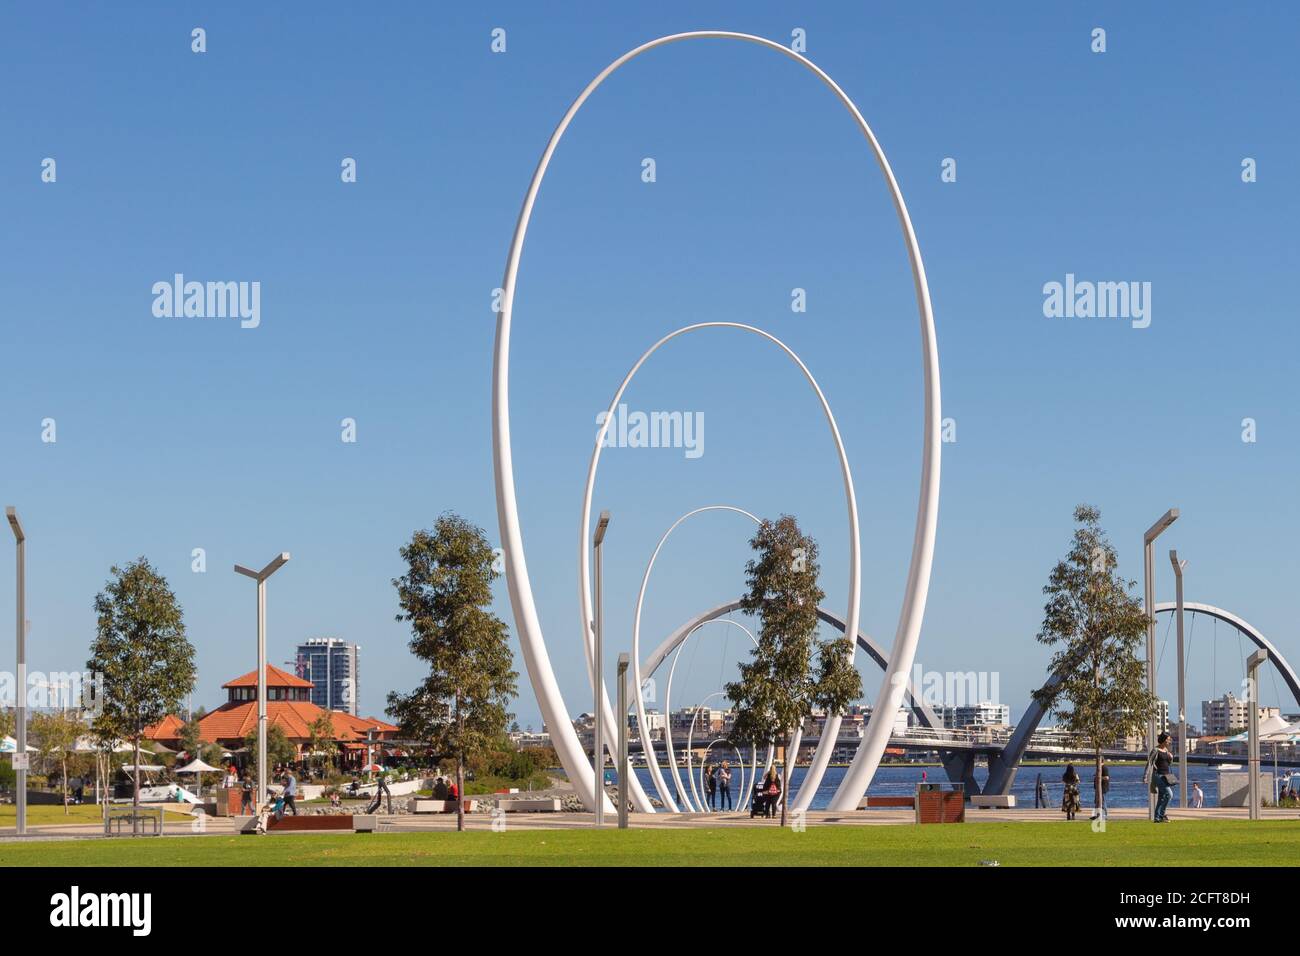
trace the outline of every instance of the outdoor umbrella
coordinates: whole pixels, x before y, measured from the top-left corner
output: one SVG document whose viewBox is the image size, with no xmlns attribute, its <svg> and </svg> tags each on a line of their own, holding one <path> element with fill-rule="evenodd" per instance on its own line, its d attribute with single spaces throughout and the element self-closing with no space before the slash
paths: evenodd
<svg viewBox="0 0 1300 956">
<path fill-rule="evenodd" d="M 0 739 L 0 753 L 15 753 L 17 749 L 17 743 L 14 737 L 6 736 Z M 26 749 L 29 752 L 37 752 L 37 748 L 28 745 Z"/>
<path fill-rule="evenodd" d="M 175 771 L 179 774 L 196 774 L 198 783 L 198 791 L 201 795 L 201 784 L 202 786 L 201 774 L 205 772 L 221 773 L 222 769 L 211 766 L 200 759 L 196 759 Z"/>
</svg>

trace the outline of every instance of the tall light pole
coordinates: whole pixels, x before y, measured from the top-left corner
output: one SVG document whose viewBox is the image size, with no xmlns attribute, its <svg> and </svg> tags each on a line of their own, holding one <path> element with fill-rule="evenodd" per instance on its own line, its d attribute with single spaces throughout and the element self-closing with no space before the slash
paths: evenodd
<svg viewBox="0 0 1300 956">
<path fill-rule="evenodd" d="M 15 692 L 16 744 L 13 762 L 16 772 L 16 834 L 21 836 L 26 834 L 27 811 L 27 718 L 25 702 L 26 694 L 26 652 L 25 601 L 25 535 L 14 506 L 7 506 L 6 516 L 16 541 L 16 664 L 17 676 Z"/>
<path fill-rule="evenodd" d="M 1187 724 L 1185 710 L 1184 618 L 1184 592 L 1183 573 L 1187 562 L 1178 558 L 1176 549 L 1170 549 L 1169 556 L 1176 578 L 1176 619 L 1177 641 L 1177 703 L 1179 730 L 1179 807 L 1185 809 L 1187 805 L 1188 778 L 1187 773 Z"/>
<path fill-rule="evenodd" d="M 240 565 L 234 565 L 235 572 L 254 579 L 257 583 L 257 686 L 258 732 L 257 772 L 257 808 L 259 812 L 267 798 L 267 706 L 265 616 L 265 581 L 291 558 L 289 552 L 282 552 L 258 572 Z"/>
<path fill-rule="evenodd" d="M 610 512 L 604 509 L 599 517 L 593 540 L 594 556 L 594 652 L 593 656 L 594 684 L 594 723 L 593 752 L 595 773 L 594 786 L 594 825 L 598 828 L 604 825 L 604 785 L 603 718 L 602 696 L 603 682 L 603 542 L 610 519 Z"/>
<path fill-rule="evenodd" d="M 629 654 L 625 652 L 619 654 L 617 665 L 619 731 L 618 736 L 618 828 L 624 829 L 628 828 L 628 800 L 629 782 L 628 749 L 628 725 L 627 677 L 630 660 Z M 645 745 L 643 736 L 643 750 Z"/>
<path fill-rule="evenodd" d="M 1248 785 L 1249 819 L 1260 820 L 1259 790 L 1258 783 L 1260 758 L 1259 745 L 1259 718 L 1257 673 L 1260 665 L 1269 659 L 1269 655 L 1267 649 L 1261 648 L 1246 659 L 1249 715 L 1248 769 L 1249 775 Z"/>
<path fill-rule="evenodd" d="M 1153 614 L 1154 602 L 1154 572 L 1153 543 L 1179 516 L 1178 508 L 1171 508 L 1144 534 L 1144 574 L 1145 610 L 1147 617 L 1147 682 L 1149 694 L 1156 695 L 1155 627 Z M 1157 712 L 1153 712 L 1148 722 L 1148 751 L 1155 748 L 1158 731 Z M 1154 821 L 1155 803 L 1155 794 L 1148 794 L 1149 818 Z"/>
</svg>

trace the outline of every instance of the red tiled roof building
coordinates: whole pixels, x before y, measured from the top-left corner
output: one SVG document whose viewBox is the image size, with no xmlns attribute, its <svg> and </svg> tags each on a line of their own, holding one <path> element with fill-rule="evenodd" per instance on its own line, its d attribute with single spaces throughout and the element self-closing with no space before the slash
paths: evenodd
<svg viewBox="0 0 1300 956">
<path fill-rule="evenodd" d="M 398 732 L 399 727 L 373 717 L 358 717 L 339 711 L 326 711 L 310 701 L 312 682 L 268 664 L 266 670 L 268 727 L 279 727 L 297 750 L 299 758 L 304 757 L 311 735 L 310 727 L 323 714 L 328 713 L 345 764 L 364 761 L 367 740 L 380 741 L 392 739 Z M 257 729 L 257 671 L 252 671 L 223 684 L 229 695 L 225 704 L 199 718 L 200 737 L 204 742 L 218 744 L 230 750 L 243 748 L 246 737 Z M 181 746 L 180 735 L 184 722 L 174 715 L 169 715 L 157 724 L 145 729 L 143 736 L 148 740 L 155 740 L 175 749 Z"/>
</svg>

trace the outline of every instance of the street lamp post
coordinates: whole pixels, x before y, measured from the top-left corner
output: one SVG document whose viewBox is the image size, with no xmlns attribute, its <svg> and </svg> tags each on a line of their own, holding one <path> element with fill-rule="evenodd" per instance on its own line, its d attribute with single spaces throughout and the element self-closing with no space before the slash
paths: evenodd
<svg viewBox="0 0 1300 956">
<path fill-rule="evenodd" d="M 1249 711 L 1248 774 L 1249 820 L 1260 820 L 1259 790 L 1258 783 L 1260 758 L 1259 743 L 1259 718 L 1257 673 L 1260 665 L 1269 659 L 1269 655 L 1267 649 L 1261 648 L 1246 659 L 1247 677 L 1247 691 Z"/>
<path fill-rule="evenodd" d="M 1155 696 L 1156 690 L 1155 627 L 1153 613 L 1154 603 L 1154 571 L 1153 544 L 1156 538 L 1179 517 L 1179 509 L 1171 508 L 1144 534 L 1144 574 L 1145 610 L 1147 617 L 1147 680 L 1148 692 Z M 1155 748 L 1158 730 L 1157 716 L 1154 711 L 1148 722 L 1148 751 Z M 1155 794 L 1148 794 L 1149 819 L 1154 820 Z"/>
<path fill-rule="evenodd" d="M 595 605 L 593 666 L 594 682 L 594 721 L 593 752 L 595 774 L 593 799 L 594 805 L 594 824 L 598 829 L 604 824 L 604 771 L 602 690 L 603 686 L 603 542 L 610 519 L 610 511 L 602 510 L 593 538 L 594 556 L 594 601 Z"/>
<path fill-rule="evenodd" d="M 16 659 L 17 677 L 15 691 L 16 745 L 13 759 L 16 775 L 16 835 L 26 835 L 27 815 L 27 718 L 25 702 L 26 694 L 25 562 L 25 535 L 14 506 L 7 506 L 6 516 L 16 541 Z"/>
<path fill-rule="evenodd" d="M 619 655 L 617 665 L 618 687 L 617 691 L 618 703 L 617 715 L 619 720 L 618 741 L 618 828 L 625 830 L 628 826 L 628 793 L 629 787 L 628 738 L 627 674 L 630 663 L 630 656 L 625 652 Z"/>
<path fill-rule="evenodd" d="M 265 617 L 265 586 L 267 579 L 290 559 L 289 552 L 282 552 L 259 571 L 239 565 L 234 566 L 235 572 L 254 579 L 257 584 L 257 679 L 258 729 L 257 774 L 257 807 L 258 811 L 267 801 L 267 707 Z"/>
<path fill-rule="evenodd" d="M 1187 740 L 1187 725 L 1185 709 L 1184 608 L 1184 590 L 1183 573 L 1187 562 L 1178 558 L 1176 549 L 1170 549 L 1169 556 L 1176 577 L 1176 619 L 1177 641 L 1177 702 L 1179 733 L 1179 807 L 1183 809 L 1187 808 L 1187 791 L 1188 787 L 1187 764 L 1188 745 Z"/>
</svg>

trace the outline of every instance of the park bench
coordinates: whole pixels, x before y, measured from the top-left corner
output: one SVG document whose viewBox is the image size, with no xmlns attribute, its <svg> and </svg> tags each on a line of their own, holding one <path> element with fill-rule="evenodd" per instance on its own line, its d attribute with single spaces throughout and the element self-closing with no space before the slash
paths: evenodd
<svg viewBox="0 0 1300 956">
<path fill-rule="evenodd" d="M 1017 805 L 1015 796 L 1010 794 L 971 794 L 969 798 L 970 805 L 974 808 L 1013 808 Z"/>
<path fill-rule="evenodd" d="M 504 812 L 559 812 L 561 808 L 561 802 L 559 798 L 515 798 L 511 799 L 499 799 L 496 806 Z"/>
<path fill-rule="evenodd" d="M 456 801 L 417 797 L 410 797 L 407 804 L 408 812 L 414 814 L 456 813 Z M 478 808 L 478 800 L 466 799 L 464 803 L 466 812 L 476 812 Z"/>
<path fill-rule="evenodd" d="M 164 810 L 159 807 L 119 807 L 107 806 L 104 824 L 106 836 L 123 835 L 123 828 L 126 823 L 131 823 L 131 835 L 139 835 L 139 824 L 149 823 L 152 836 L 162 836 L 164 831 Z"/>
<path fill-rule="evenodd" d="M 858 809 L 901 808 L 911 810 L 915 808 L 915 798 L 911 796 L 864 796 L 858 805 Z"/>
<path fill-rule="evenodd" d="M 376 815 L 354 814 L 323 814 L 319 815 L 287 815 L 280 818 L 270 817 L 267 823 L 267 833 L 304 832 L 346 832 L 367 833 L 374 832 L 377 827 L 377 819 Z M 240 833 L 256 833 L 257 818 L 252 816 L 236 817 L 236 824 Z"/>
</svg>

